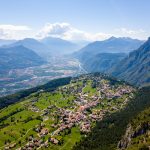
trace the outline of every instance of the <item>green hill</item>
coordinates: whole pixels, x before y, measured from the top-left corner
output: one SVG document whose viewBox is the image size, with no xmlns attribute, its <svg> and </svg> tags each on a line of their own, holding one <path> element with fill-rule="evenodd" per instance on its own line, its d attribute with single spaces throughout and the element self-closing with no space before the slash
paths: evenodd
<svg viewBox="0 0 150 150">
<path fill-rule="evenodd" d="M 124 110 L 133 97 L 137 90 L 133 87 L 124 82 L 118 81 L 107 76 L 97 73 L 93 74 L 82 75 L 78 77 L 70 78 L 58 79 L 51 82 L 45 85 L 18 93 L 15 95 L 5 97 L 0 100 L 2 105 L 6 100 L 15 104 L 10 105 L 7 102 L 4 108 L 0 110 L 0 149 L 15 149 L 19 148 L 24 149 L 43 149 L 60 150 L 58 149 L 67 150 L 72 149 L 76 144 L 83 140 L 91 134 L 94 135 L 93 131 L 97 126 L 99 122 L 105 120 L 106 116 L 110 116 Z M 95 143 L 95 140 L 93 140 L 93 144 Z M 83 146 L 87 146 L 83 144 Z"/>
</svg>

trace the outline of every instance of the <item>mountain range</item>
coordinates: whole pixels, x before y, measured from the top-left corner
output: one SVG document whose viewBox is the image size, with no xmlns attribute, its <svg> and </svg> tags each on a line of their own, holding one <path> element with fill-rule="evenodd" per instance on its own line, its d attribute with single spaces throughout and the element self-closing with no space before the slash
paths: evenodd
<svg viewBox="0 0 150 150">
<path fill-rule="evenodd" d="M 143 41 L 135 40 L 133 38 L 133 44 L 131 44 L 132 39 L 128 38 L 115 38 L 113 37 L 109 39 L 101 42 L 95 42 L 88 45 L 82 49 L 78 52 L 74 54 L 80 61 L 81 62 L 83 67 L 89 72 L 99 72 L 108 73 L 113 76 L 126 81 L 137 86 L 143 86 L 149 84 L 150 84 L 150 73 L 149 75 L 150 69 L 150 38 L 143 44 Z M 127 53 L 118 53 L 116 52 L 122 52 L 122 51 Z M 137 51 L 132 49 L 137 48 Z M 129 45 L 126 43 L 130 43 Z M 126 52 L 130 52 L 129 54 Z M 143 45 L 141 46 L 142 43 Z M 114 53 L 111 52 L 113 51 Z M 119 50 L 120 47 L 120 51 Z"/>
<path fill-rule="evenodd" d="M 96 41 L 91 43 L 84 47 L 74 54 L 75 56 L 81 58 L 81 59 L 85 57 L 86 57 L 87 54 L 94 55 L 100 53 L 128 53 L 133 50 L 137 49 L 144 41 L 139 40 L 135 39 L 133 39 L 126 37 L 121 37 L 119 38 L 113 37 L 110 38 L 103 41 Z"/>
<path fill-rule="evenodd" d="M 74 53 L 73 52 L 73 57 L 77 58 L 81 62 L 83 66 L 88 72 L 102 71 L 102 72 L 109 69 L 119 61 L 123 58 L 131 51 L 139 47 L 143 42 L 143 41 L 138 40 L 125 37 L 120 38 L 112 37 L 108 39 L 103 41 L 99 41 L 93 42 L 84 47 L 78 51 Z"/>
<path fill-rule="evenodd" d="M 12 45 L 8 45 L 8 47 L 11 46 L 11 47 L 16 46 L 23 46 L 27 48 L 32 50 L 40 56 L 44 58 L 49 59 L 47 58 L 51 56 L 51 50 L 45 45 L 39 41 L 32 38 L 25 38 L 25 39 L 17 41 L 16 42 L 11 44 Z"/>
<path fill-rule="evenodd" d="M 58 38 L 51 37 L 47 37 L 39 40 L 32 38 L 27 38 L 20 40 L 0 40 L 0 46 L 5 47 L 22 46 L 23 46 L 34 51 L 35 52 L 40 56 L 48 60 L 54 55 L 60 55 L 73 53 L 75 51 L 81 48 L 83 44 L 80 43 L 78 44 L 65 40 Z"/>
<path fill-rule="evenodd" d="M 142 41 L 136 39 L 126 38 L 125 37 L 121 38 L 112 37 L 106 40 L 93 42 L 84 47 L 77 51 L 76 51 L 80 46 L 69 41 L 64 40 L 58 38 L 48 37 L 41 40 L 36 40 L 31 38 L 27 38 L 22 40 L 16 41 L 13 43 L 1 47 L 0 56 L 2 66 L 1 69 L 5 71 L 4 66 L 8 66 L 6 70 L 10 69 L 20 68 L 21 66 L 20 60 L 22 59 L 22 69 L 26 66 L 40 65 L 47 60 L 51 61 L 52 56 L 68 54 L 74 52 L 72 57 L 78 58 L 81 63 L 84 69 L 88 72 L 99 72 L 108 73 L 118 78 L 123 79 L 133 84 L 138 85 L 144 85 L 150 82 L 149 75 L 149 68 L 150 64 L 149 59 L 149 40 L 145 43 Z M 8 51 L 12 53 L 4 53 L 4 49 Z M 10 60 L 11 63 L 9 64 L 6 60 Z M 8 54 L 8 59 L 4 59 Z M 25 48 L 28 51 L 25 53 Z M 39 58 L 39 63 L 38 60 L 34 58 Z M 139 46 L 144 43 L 145 45 Z M 29 64 L 29 60 L 31 61 L 30 65 Z M 12 40 L 8 42 L 14 42 Z M 33 60 L 31 59 L 33 54 Z M 14 62 L 11 60 L 15 60 Z M 6 42 L 7 44 L 7 39 Z M 14 55 L 13 53 L 14 50 Z M 16 59 L 15 57 L 16 54 Z M 24 55 L 25 54 L 25 58 Z"/>
<path fill-rule="evenodd" d="M 122 60 L 111 69 L 110 72 L 112 75 L 118 78 L 123 79 L 133 84 L 138 86 L 143 85 L 150 84 L 150 38 L 148 38 L 148 40 L 141 46 L 136 50 L 132 51 L 134 52 L 129 53 L 129 55 Z"/>
<path fill-rule="evenodd" d="M 50 37 L 48 37 L 41 40 L 39 40 L 31 38 L 27 38 L 20 40 L 13 40 L 1 39 L 0 42 L 0 74 L 1 74 L 3 78 L 5 74 L 6 77 L 6 73 L 8 75 L 9 71 L 12 71 L 12 69 L 18 69 L 36 66 L 39 66 L 39 69 L 41 65 L 47 63 L 46 65 L 50 65 L 51 64 L 55 61 L 55 57 L 58 56 L 66 54 L 71 53 L 77 48 L 82 47 L 77 44 L 75 44 L 73 43 L 62 39 Z M 18 77 L 17 74 L 15 78 L 17 81 Z"/>
<path fill-rule="evenodd" d="M 150 95 L 150 81 L 150 37 L 144 44 L 141 40 L 136 43 L 133 38 L 133 44 L 131 44 L 132 39 L 126 38 L 117 38 L 113 37 L 104 41 L 91 43 L 72 55 L 80 61 L 83 67 L 89 72 L 102 72 L 107 74 L 96 73 L 85 74 L 75 77 L 71 77 L 56 79 L 51 81 L 46 84 L 0 98 L 0 136 L 2 137 L 0 141 L 0 146 L 6 149 L 39 149 L 41 148 L 46 149 L 89 150 L 108 150 L 112 149 L 125 150 L 137 150 L 135 149 L 145 150 L 149 150 L 150 112 L 150 103 L 149 99 Z M 49 39 L 47 39 L 46 43 L 32 39 L 25 39 L 0 48 L 0 71 L 3 72 L 7 69 L 24 68 L 32 66 L 40 65 L 45 63 L 45 58 L 42 58 L 41 53 L 44 48 L 50 52 Z M 44 45 L 43 49 L 36 49 L 36 43 Z M 115 78 L 105 75 L 109 74 Z M 55 54 L 53 53 L 49 53 L 50 56 Z M 145 85 L 148 87 L 140 87 Z M 58 49 L 57 53 L 60 53 Z M 136 88 L 137 86 L 141 88 Z M 128 82 L 121 81 L 123 80 Z"/>
</svg>

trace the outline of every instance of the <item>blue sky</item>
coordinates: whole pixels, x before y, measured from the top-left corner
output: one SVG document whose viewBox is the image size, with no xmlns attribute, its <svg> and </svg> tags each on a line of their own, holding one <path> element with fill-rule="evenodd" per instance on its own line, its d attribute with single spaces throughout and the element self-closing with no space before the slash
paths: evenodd
<svg viewBox="0 0 150 150">
<path fill-rule="evenodd" d="M 0 0 L 0 38 L 22 38 L 27 36 L 36 37 L 42 38 L 46 36 L 54 36 L 72 40 L 83 40 L 81 39 L 90 40 L 101 40 L 113 35 L 116 36 L 129 36 L 135 38 L 146 39 L 150 34 L 150 0 Z M 61 33 L 59 36 L 59 32 Z"/>
</svg>

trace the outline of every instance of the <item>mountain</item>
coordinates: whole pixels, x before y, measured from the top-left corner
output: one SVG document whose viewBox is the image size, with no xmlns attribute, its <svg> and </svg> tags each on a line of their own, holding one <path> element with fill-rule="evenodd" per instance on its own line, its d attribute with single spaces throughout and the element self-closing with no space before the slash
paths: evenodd
<svg viewBox="0 0 150 150">
<path fill-rule="evenodd" d="M 32 50 L 38 54 L 38 55 L 42 57 L 47 58 L 51 57 L 51 50 L 45 45 L 37 40 L 30 38 L 26 38 L 22 40 L 20 40 L 10 45 L 8 45 L 12 47 L 13 46 L 20 46 L 21 45 L 27 48 Z"/>
<path fill-rule="evenodd" d="M 150 37 L 145 43 L 136 50 L 135 50 L 132 52 L 125 58 L 110 70 L 110 73 L 114 76 L 118 78 L 123 79 L 129 82 L 138 86 L 143 85 L 150 84 Z"/>
<path fill-rule="evenodd" d="M 12 40 L 0 39 L 0 46 L 8 45 L 13 43 L 17 41 L 16 40 Z"/>
<path fill-rule="evenodd" d="M 2 73 L 11 69 L 25 68 L 28 67 L 40 65 L 44 63 L 45 63 L 45 61 L 33 51 L 23 46 L 13 46 L 15 47 L 4 48 L 0 48 L 0 72 Z"/>
<path fill-rule="evenodd" d="M 50 48 L 48 49 L 51 49 L 53 54 L 58 54 L 56 55 L 61 54 L 68 54 L 73 52 L 79 49 L 80 48 L 82 48 L 76 44 L 69 41 L 58 38 L 51 37 L 47 37 L 41 40 L 40 41 L 48 47 Z"/>
<path fill-rule="evenodd" d="M 81 49 L 75 53 L 74 54 L 77 58 L 82 59 L 86 57 L 88 56 L 86 55 L 94 55 L 100 53 L 127 53 L 138 48 L 138 47 L 144 42 L 136 39 L 127 38 L 123 37 L 120 38 L 112 37 L 108 39 L 103 41 L 96 41 L 94 42 L 89 44 Z"/>
<path fill-rule="evenodd" d="M 92 55 L 93 56 L 89 55 L 90 56 L 85 59 L 81 60 L 83 67 L 86 71 L 91 72 L 104 72 L 102 73 L 106 72 L 119 62 L 124 58 L 125 58 L 126 54 L 124 53 L 98 53 L 100 54 Z"/>
<path fill-rule="evenodd" d="M 48 37 L 41 40 L 37 40 L 32 38 L 26 38 L 21 40 L 15 41 L 17 40 L 0 40 L 0 46 L 5 47 L 21 46 L 21 45 L 25 47 L 34 51 L 40 56 L 47 59 L 48 60 L 53 56 L 51 55 L 56 55 L 69 54 L 79 49 L 88 43 L 87 41 L 76 41 L 76 43 L 75 43 L 65 40 L 58 38 Z"/>
</svg>

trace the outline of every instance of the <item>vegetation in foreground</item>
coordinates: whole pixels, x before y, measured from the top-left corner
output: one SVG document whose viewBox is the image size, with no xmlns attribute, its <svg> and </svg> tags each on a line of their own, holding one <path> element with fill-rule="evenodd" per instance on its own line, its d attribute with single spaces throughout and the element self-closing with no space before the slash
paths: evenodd
<svg viewBox="0 0 150 150">
<path fill-rule="evenodd" d="M 87 137 L 91 134 L 95 134 L 93 132 L 97 126 L 98 122 L 105 120 L 106 116 L 110 116 L 119 112 L 125 108 L 132 98 L 136 90 L 131 86 L 123 82 L 112 79 L 104 75 L 96 74 L 89 74 L 74 78 L 67 78 L 53 81 L 52 84 L 48 84 L 36 89 L 32 89 L 25 94 L 21 95 L 17 99 L 18 103 L 10 105 L 0 110 L 0 148 L 3 149 L 52 149 L 56 150 L 60 148 L 66 150 L 72 149 L 74 145 Z M 9 97 L 9 101 L 12 101 L 11 97 Z M 67 84 L 68 80 L 71 83 Z M 34 91 L 38 90 L 38 92 Z"/>
</svg>

